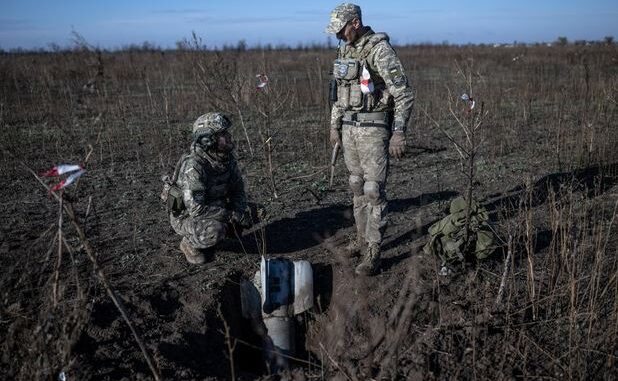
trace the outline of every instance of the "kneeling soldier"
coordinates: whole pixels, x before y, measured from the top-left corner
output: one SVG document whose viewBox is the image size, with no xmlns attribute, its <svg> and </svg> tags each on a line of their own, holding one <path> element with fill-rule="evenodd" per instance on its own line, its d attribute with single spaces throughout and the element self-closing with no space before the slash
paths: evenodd
<svg viewBox="0 0 618 381">
<path fill-rule="evenodd" d="M 233 237 L 240 234 L 242 229 L 250 226 L 250 218 L 246 211 L 246 198 L 243 181 L 235 159 L 232 153 L 234 148 L 231 135 L 228 130 L 231 126 L 230 120 L 221 113 L 208 113 L 199 117 L 193 125 L 191 153 L 182 157 L 177 165 L 172 179 L 168 180 L 162 198 L 167 199 L 171 225 L 176 232 L 183 237 L 179 247 L 189 263 L 198 264 L 206 262 L 205 254 L 227 236 Z"/>
</svg>

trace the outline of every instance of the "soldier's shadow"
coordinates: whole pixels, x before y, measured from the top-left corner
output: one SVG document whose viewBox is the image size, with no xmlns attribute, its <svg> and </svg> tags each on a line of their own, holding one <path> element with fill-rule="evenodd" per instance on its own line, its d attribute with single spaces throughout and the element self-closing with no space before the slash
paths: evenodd
<svg viewBox="0 0 618 381">
<path fill-rule="evenodd" d="M 350 205 L 340 204 L 336 204 L 299 212 L 293 216 L 280 219 L 269 223 L 259 230 L 259 234 L 253 233 L 255 237 L 251 237 L 254 247 L 256 239 L 261 245 L 263 241 L 265 252 L 269 254 L 280 254 L 291 253 L 314 247 L 335 234 L 338 230 L 350 227 L 353 223 L 352 209 Z M 259 251 L 256 247 L 255 254 Z"/>
<path fill-rule="evenodd" d="M 489 195 L 483 203 L 489 212 L 492 220 L 497 219 L 499 214 L 501 218 L 509 218 L 520 213 L 522 206 L 535 207 L 547 203 L 552 195 L 554 200 L 558 201 L 573 192 L 581 192 L 585 198 L 589 199 L 597 196 L 612 188 L 618 181 L 616 174 L 618 170 L 618 162 L 606 165 L 596 165 L 567 172 L 561 172 L 548 174 L 528 186 L 521 184 L 505 192 Z"/>
<path fill-rule="evenodd" d="M 243 238 L 244 249 L 250 254 L 260 254 L 263 249 L 258 250 L 258 245 L 262 245 L 262 235 L 266 254 L 285 254 L 304 250 L 319 245 L 326 239 L 335 235 L 338 231 L 352 227 L 354 223 L 351 205 L 342 203 L 299 212 L 293 216 L 274 221 L 263 227 L 264 234 L 255 230 L 247 234 Z M 442 200 L 447 200 L 458 194 L 452 191 L 443 191 L 424 194 L 414 197 L 389 200 L 389 210 L 394 213 L 403 213 L 412 208 L 418 207 Z"/>
</svg>

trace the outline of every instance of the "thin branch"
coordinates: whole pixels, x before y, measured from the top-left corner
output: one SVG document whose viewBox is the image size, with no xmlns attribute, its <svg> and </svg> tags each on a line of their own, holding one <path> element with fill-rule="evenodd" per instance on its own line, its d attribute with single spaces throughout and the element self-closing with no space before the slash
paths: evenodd
<svg viewBox="0 0 618 381">
<path fill-rule="evenodd" d="M 58 230 L 58 236 L 57 240 L 58 244 L 58 255 L 55 269 L 54 274 L 54 281 L 52 287 L 52 292 L 53 306 L 56 307 L 58 303 L 58 291 L 59 273 L 59 269 L 61 264 L 62 258 L 63 236 L 62 232 L 63 218 L 63 199 L 64 198 L 60 197 L 59 202 Z"/>
<path fill-rule="evenodd" d="M 505 260 L 504 268 L 498 293 L 496 300 L 496 305 L 500 305 L 502 300 L 503 292 L 505 287 L 507 276 L 510 266 L 512 254 L 513 246 L 513 240 L 512 235 L 509 235 L 508 242 L 507 256 Z"/>
<path fill-rule="evenodd" d="M 99 265 L 96 258 L 96 254 L 89 242 L 75 214 L 71 203 L 62 203 L 63 207 L 76 231 L 89 259 L 92 263 L 95 271 L 111 299 L 131 331 L 156 381 L 161 380 L 161 377 L 152 357 L 149 352 L 129 317 L 127 312 Z M 60 202 L 63 198 L 54 192 L 50 192 L 50 187 L 42 181 L 40 177 L 29 167 L 19 159 L 18 161 L 27 171 L 31 173 L 38 182 L 47 190 L 50 195 L 54 197 Z"/>
<path fill-rule="evenodd" d="M 464 158 L 469 155 L 468 154 L 467 150 L 463 147 L 451 137 L 451 135 L 444 129 L 442 127 L 438 122 L 429 115 L 425 108 L 420 108 L 423 112 L 429 119 L 440 131 L 444 133 L 447 138 L 455 147 L 462 159 L 466 159 Z"/>
<path fill-rule="evenodd" d="M 469 130 L 464 123 L 462 123 L 454 111 L 450 102 L 449 103 L 449 110 L 450 114 L 454 117 L 464 132 L 466 136 L 466 140 L 471 147 L 473 144 L 470 136 L 470 132 Z"/>
<path fill-rule="evenodd" d="M 326 354 L 328 358 L 331 362 L 348 380 L 352 381 L 352 379 L 347 373 L 338 363 L 338 362 L 333 359 L 329 353 L 324 347 L 321 341 L 319 345 Z"/>
<path fill-rule="evenodd" d="M 77 270 L 74 256 L 74 252 L 70 245 L 67 242 L 65 237 L 62 237 L 62 240 L 65 247 L 70 256 L 72 264 L 73 264 L 72 269 L 73 274 L 75 278 L 76 283 L 77 293 L 80 298 L 83 297 L 83 293 Z"/>
</svg>

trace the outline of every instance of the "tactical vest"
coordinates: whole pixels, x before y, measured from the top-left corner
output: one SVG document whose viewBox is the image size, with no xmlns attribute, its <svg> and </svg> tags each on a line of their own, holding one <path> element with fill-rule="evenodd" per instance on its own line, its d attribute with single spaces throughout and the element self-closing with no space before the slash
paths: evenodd
<svg viewBox="0 0 618 381">
<path fill-rule="evenodd" d="M 205 160 L 204 165 L 206 173 L 205 186 L 206 190 L 205 195 L 205 200 L 210 203 L 222 202 L 224 206 L 230 194 L 230 183 L 233 167 L 232 163 L 229 164 L 225 170 L 215 170 L 211 163 Z"/>
<path fill-rule="evenodd" d="M 375 70 L 367 60 L 373 49 L 378 43 L 389 40 L 388 36 L 383 33 L 375 33 L 369 30 L 366 35 L 362 37 L 368 39 L 360 49 L 347 45 L 339 49 L 338 58 L 334 62 L 333 71 L 333 75 L 337 82 L 337 100 L 335 105 L 347 111 L 362 112 L 385 111 L 386 107 L 392 102 L 392 97 L 388 92 L 383 78 L 379 76 Z M 364 68 L 368 69 L 374 89 L 371 93 L 363 94 L 361 90 L 361 76 Z"/>
<path fill-rule="evenodd" d="M 236 164 L 231 162 L 224 165 L 218 166 L 206 159 L 201 157 L 197 160 L 206 173 L 206 177 L 203 181 L 205 189 L 202 196 L 205 202 L 209 204 L 224 207 L 227 203 L 230 192 L 230 181 L 232 173 Z M 198 158 L 197 154 L 193 153 L 184 155 L 180 158 L 175 167 L 172 177 L 166 176 L 162 178 L 164 185 L 160 198 L 166 203 L 168 212 L 172 212 L 175 216 L 179 216 L 186 208 L 183 201 L 183 193 L 182 189 L 178 184 L 178 179 L 182 168 L 185 162 L 191 158 Z"/>
<path fill-rule="evenodd" d="M 235 171 L 236 167 L 235 159 L 231 158 L 226 162 L 218 161 L 205 153 L 200 154 L 192 152 L 191 157 L 195 164 L 200 167 L 200 171 L 204 176 L 200 179 L 205 189 L 202 195 L 204 201 L 210 204 L 217 204 L 219 207 L 225 204 L 231 192 L 231 180 L 233 171 Z"/>
</svg>

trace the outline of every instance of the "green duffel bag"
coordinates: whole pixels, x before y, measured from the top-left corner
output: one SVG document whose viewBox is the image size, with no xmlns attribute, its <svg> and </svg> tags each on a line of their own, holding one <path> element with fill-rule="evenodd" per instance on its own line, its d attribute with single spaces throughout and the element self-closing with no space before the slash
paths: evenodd
<svg viewBox="0 0 618 381">
<path fill-rule="evenodd" d="M 448 265 L 465 260 L 465 255 L 473 253 L 465 253 L 464 243 L 465 239 L 466 211 L 466 200 L 462 197 L 458 197 L 451 202 L 450 209 L 450 214 L 434 224 L 429 229 L 429 240 L 423 249 L 425 253 L 438 256 L 442 261 L 442 265 Z M 473 200 L 471 204 L 470 223 L 470 238 L 474 244 L 474 254 L 476 258 L 480 260 L 489 256 L 494 249 L 494 235 L 487 222 L 489 218 L 486 208 L 480 207 Z"/>
</svg>

